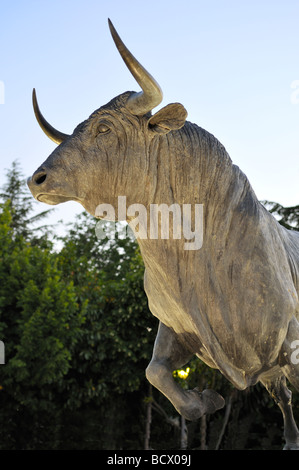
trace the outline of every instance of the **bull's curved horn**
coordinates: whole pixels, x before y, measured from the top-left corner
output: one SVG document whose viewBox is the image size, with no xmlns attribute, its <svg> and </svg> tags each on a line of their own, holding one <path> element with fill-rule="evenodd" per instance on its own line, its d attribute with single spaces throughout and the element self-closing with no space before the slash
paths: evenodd
<svg viewBox="0 0 299 470">
<path fill-rule="evenodd" d="M 150 111 L 161 103 L 163 96 L 161 88 L 155 80 L 134 57 L 121 40 L 110 19 L 108 19 L 109 26 L 113 39 L 118 50 L 126 65 L 142 89 L 142 92 L 132 94 L 128 100 L 127 107 L 133 115 L 143 115 Z"/>
<path fill-rule="evenodd" d="M 36 93 L 34 88 L 33 90 L 32 97 L 34 112 L 37 120 L 40 126 L 47 136 L 58 145 L 64 141 L 69 135 L 62 133 L 51 126 L 46 120 L 41 113 L 37 102 Z"/>
</svg>

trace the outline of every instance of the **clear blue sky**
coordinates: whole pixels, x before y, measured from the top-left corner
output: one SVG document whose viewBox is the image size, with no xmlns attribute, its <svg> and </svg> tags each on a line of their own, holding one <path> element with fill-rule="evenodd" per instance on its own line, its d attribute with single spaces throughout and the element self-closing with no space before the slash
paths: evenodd
<svg viewBox="0 0 299 470">
<path fill-rule="evenodd" d="M 299 88 L 290 88 L 299 85 L 299 0 L 208 0 L 158 0 L 147 1 L 123 0 L 1 0 L 0 57 L 0 84 L 4 85 L 4 103 L 0 104 L 0 185 L 4 182 L 5 168 L 9 168 L 13 160 L 18 159 L 25 174 L 29 176 L 56 147 L 42 132 L 35 121 L 31 101 L 32 87 L 36 88 L 41 109 L 48 120 L 63 132 L 71 133 L 75 126 L 103 104 L 122 92 L 139 89 L 116 50 L 107 25 L 107 17 L 111 18 L 120 35 L 132 52 L 157 80 L 164 91 L 164 100 L 160 107 L 175 100 L 185 105 L 189 115 L 188 119 L 211 132 L 224 144 L 232 159 L 247 175 L 259 199 L 275 200 L 287 206 L 299 204 Z M 72 202 L 57 206 L 55 218 L 69 221 L 83 208 Z"/>
</svg>

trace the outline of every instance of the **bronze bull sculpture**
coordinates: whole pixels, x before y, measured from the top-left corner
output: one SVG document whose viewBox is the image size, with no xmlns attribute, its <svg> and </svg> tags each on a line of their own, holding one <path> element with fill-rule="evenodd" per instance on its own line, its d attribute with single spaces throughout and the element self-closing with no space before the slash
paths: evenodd
<svg viewBox="0 0 299 470">
<path fill-rule="evenodd" d="M 158 84 L 128 50 L 109 21 L 112 37 L 124 61 L 141 88 L 141 92 L 125 92 L 94 112 L 69 135 L 63 134 L 52 127 L 40 113 L 34 90 L 33 103 L 37 120 L 47 135 L 59 145 L 27 182 L 35 199 L 51 205 L 71 200 L 77 201 L 92 215 L 97 216 L 97 207 L 103 203 L 116 207 L 119 195 L 125 196 L 128 204 L 139 203 L 147 212 L 152 204 L 203 205 L 203 244 L 196 250 L 185 249 L 184 239 L 177 237 L 150 237 L 149 227 L 145 227 L 147 236 L 137 238 L 145 266 L 145 289 L 151 311 L 160 321 L 152 359 L 146 371 L 147 379 L 164 394 L 178 411 L 190 421 L 225 406 L 223 398 L 212 390 L 184 390 L 174 381 L 172 372 L 185 364 L 195 354 L 209 366 L 217 369 L 238 389 L 243 390 L 259 381 L 265 386 L 281 409 L 284 419 L 285 449 L 299 449 L 299 433 L 292 414 L 291 393 L 286 386 L 286 378 L 299 390 L 299 361 L 294 360 L 294 347 L 299 339 L 299 233 L 284 229 L 259 202 L 246 176 L 232 162 L 225 149 L 213 135 L 186 120 L 187 112 L 180 103 L 169 104 L 152 115 L 150 111 L 162 101 L 162 93 Z"/>
</svg>

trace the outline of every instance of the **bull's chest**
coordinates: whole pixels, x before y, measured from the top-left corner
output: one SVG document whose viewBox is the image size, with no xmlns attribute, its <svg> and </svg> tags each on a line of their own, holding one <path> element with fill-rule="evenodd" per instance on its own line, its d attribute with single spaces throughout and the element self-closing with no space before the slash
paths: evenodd
<svg viewBox="0 0 299 470">
<path fill-rule="evenodd" d="M 151 312 L 155 316 L 164 324 L 173 329 L 177 334 L 190 333 L 194 333 L 195 329 L 193 314 L 196 307 L 196 303 L 192 286 L 183 284 L 181 279 L 175 278 L 165 279 L 157 274 L 154 275 L 145 269 L 144 282 L 144 286 Z"/>
</svg>

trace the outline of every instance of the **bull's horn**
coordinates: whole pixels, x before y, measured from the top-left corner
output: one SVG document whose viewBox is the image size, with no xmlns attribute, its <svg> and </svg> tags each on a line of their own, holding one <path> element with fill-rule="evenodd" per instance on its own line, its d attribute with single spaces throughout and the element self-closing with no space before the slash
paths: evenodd
<svg viewBox="0 0 299 470">
<path fill-rule="evenodd" d="M 34 88 L 33 90 L 32 97 L 34 112 L 37 120 L 40 126 L 47 136 L 58 145 L 62 143 L 69 135 L 62 133 L 51 126 L 46 120 L 41 113 L 37 102 L 36 93 Z"/>
<path fill-rule="evenodd" d="M 155 80 L 134 57 L 121 40 L 110 19 L 108 19 L 109 27 L 114 41 L 119 52 L 128 68 L 142 89 L 142 92 L 132 94 L 128 100 L 127 107 L 133 115 L 143 115 L 150 111 L 161 103 L 163 96 L 161 88 Z"/>
</svg>

